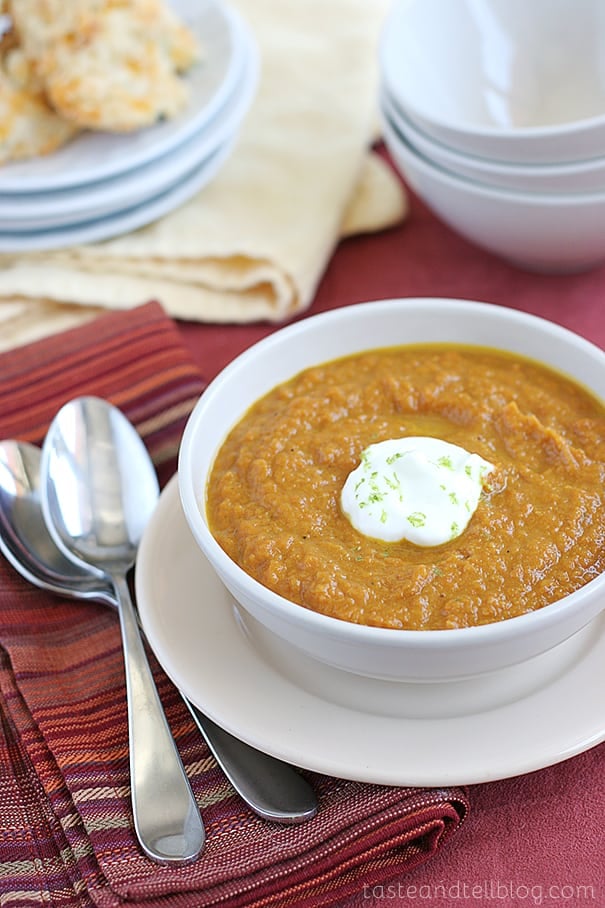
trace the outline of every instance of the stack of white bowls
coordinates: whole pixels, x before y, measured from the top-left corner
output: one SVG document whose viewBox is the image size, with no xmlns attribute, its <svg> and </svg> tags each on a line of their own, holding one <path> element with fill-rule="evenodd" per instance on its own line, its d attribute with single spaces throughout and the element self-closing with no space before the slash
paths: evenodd
<svg viewBox="0 0 605 908">
<path fill-rule="evenodd" d="M 380 44 L 381 108 L 386 146 L 410 186 L 443 221 L 471 241 L 523 267 L 550 272 L 580 271 L 605 261 L 605 9 L 604 0 L 395 0 Z"/>
<path fill-rule="evenodd" d="M 198 38 L 202 59 L 187 74 L 190 104 L 176 117 L 130 134 L 84 131 L 68 144 L 49 156 L 10 163 L 0 167 L 0 252 L 43 250 L 106 239 L 142 227 L 183 204 L 216 176 L 232 150 L 257 89 L 260 59 L 250 28 L 232 8 L 221 0 L 171 0 L 171 5 Z"/>
</svg>

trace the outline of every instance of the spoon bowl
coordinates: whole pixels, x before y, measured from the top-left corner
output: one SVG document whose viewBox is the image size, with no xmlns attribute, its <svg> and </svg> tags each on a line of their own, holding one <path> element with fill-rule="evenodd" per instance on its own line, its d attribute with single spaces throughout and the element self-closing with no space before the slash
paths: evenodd
<svg viewBox="0 0 605 908">
<path fill-rule="evenodd" d="M 51 533 L 68 553 L 109 576 L 114 586 L 121 586 L 121 580 L 134 563 L 139 542 L 158 501 L 159 487 L 154 467 L 142 440 L 132 425 L 117 408 L 99 398 L 83 397 L 70 401 L 58 413 L 52 423 L 42 450 L 41 476 L 45 478 L 40 490 L 44 518 Z"/>
<path fill-rule="evenodd" d="M 111 586 L 105 575 L 70 559 L 58 547 L 49 533 L 43 517 L 39 492 L 40 474 L 40 449 L 32 444 L 9 440 L 0 443 L 0 550 L 17 571 L 31 583 L 59 595 L 75 596 L 81 599 L 99 601 L 117 607 Z"/>
</svg>

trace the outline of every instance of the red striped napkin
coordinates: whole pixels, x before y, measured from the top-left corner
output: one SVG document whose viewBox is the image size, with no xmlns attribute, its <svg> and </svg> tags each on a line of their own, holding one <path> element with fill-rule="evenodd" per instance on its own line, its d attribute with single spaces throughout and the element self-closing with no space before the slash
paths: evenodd
<svg viewBox="0 0 605 908">
<path fill-rule="evenodd" d="M 459 789 L 428 790 L 374 786 L 309 774 L 321 800 L 318 816 L 302 826 L 288 827 L 267 823 L 253 815 L 222 776 L 174 687 L 156 665 L 156 677 L 165 708 L 203 814 L 207 832 L 206 850 L 188 867 L 158 866 L 143 856 L 134 837 L 130 812 L 125 694 L 119 629 L 115 615 L 104 606 L 63 600 L 31 587 L 0 557 L 0 860 L 0 904 L 13 908 L 51 904 L 67 908 L 125 905 L 201 908 L 209 905 L 249 906 L 333 904 L 378 883 L 387 882 L 430 858 L 448 841 L 468 812 L 466 793 Z M 175 470 L 177 449 L 187 416 L 205 384 L 180 342 L 179 332 L 157 304 L 151 303 L 131 311 L 104 316 L 84 326 L 0 356 L 0 437 L 25 439 L 39 444 L 56 410 L 73 395 L 92 394 L 105 397 L 120 407 L 137 427 L 153 455 L 163 485 Z"/>
</svg>

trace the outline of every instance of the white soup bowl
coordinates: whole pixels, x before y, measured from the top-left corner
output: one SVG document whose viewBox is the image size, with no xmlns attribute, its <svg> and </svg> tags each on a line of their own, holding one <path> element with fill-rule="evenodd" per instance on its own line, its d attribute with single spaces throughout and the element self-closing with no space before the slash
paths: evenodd
<svg viewBox="0 0 605 908">
<path fill-rule="evenodd" d="M 605 261 L 605 191 L 580 193 L 547 193 L 514 191 L 497 188 L 450 173 L 423 156 L 404 140 L 390 121 L 383 117 L 383 132 L 385 143 L 397 167 L 410 186 L 438 217 L 466 239 L 522 268 L 548 273 L 570 273 L 588 270 Z"/>
<path fill-rule="evenodd" d="M 508 162 L 533 163 L 558 163 L 602 156 L 605 143 L 605 5 L 601 0 L 410 0 L 396 0 L 385 24 L 379 51 L 380 72 L 387 87 L 407 116 L 426 134 L 462 152 Z"/>
<path fill-rule="evenodd" d="M 434 682 L 473 677 L 500 670 L 543 654 L 570 639 L 605 608 L 605 574 L 600 575 L 575 592 L 536 611 L 491 624 L 448 630 L 398 630 L 354 624 L 311 611 L 276 594 L 251 577 L 226 554 L 209 530 L 205 506 L 207 481 L 216 455 L 227 434 L 257 399 L 308 367 L 368 349 L 426 342 L 444 342 L 487 346 L 530 357 L 567 374 L 605 400 L 605 353 L 580 337 L 545 320 L 496 305 L 444 299 L 420 298 L 381 301 L 356 305 L 307 318 L 272 334 L 235 359 L 204 391 L 187 424 L 180 449 L 178 481 L 185 517 L 197 544 L 235 600 L 245 621 L 249 615 L 287 652 L 290 645 L 316 661 L 358 675 L 395 681 Z M 200 590 L 200 608 L 204 607 Z"/>
</svg>

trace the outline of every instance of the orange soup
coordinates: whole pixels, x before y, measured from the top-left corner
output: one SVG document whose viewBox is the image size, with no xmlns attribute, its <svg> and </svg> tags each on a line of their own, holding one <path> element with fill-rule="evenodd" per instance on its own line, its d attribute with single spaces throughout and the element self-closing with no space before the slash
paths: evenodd
<svg viewBox="0 0 605 908">
<path fill-rule="evenodd" d="M 305 370 L 258 401 L 228 435 L 216 458 L 207 488 L 207 514 L 212 533 L 231 558 L 262 584 L 299 605 L 350 622 L 399 629 L 449 629 L 491 623 L 538 609 L 581 587 L 605 569 L 605 406 L 575 382 L 533 361 L 491 349 L 435 344 L 383 349 L 350 356 Z M 458 536 L 438 545 L 422 546 L 404 539 L 387 542 L 357 531 L 340 505 L 343 485 L 367 447 L 378 442 L 417 436 L 441 439 L 480 456 L 493 465 L 468 525 Z"/>
</svg>

